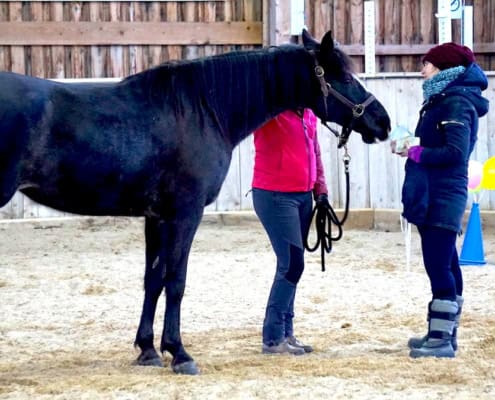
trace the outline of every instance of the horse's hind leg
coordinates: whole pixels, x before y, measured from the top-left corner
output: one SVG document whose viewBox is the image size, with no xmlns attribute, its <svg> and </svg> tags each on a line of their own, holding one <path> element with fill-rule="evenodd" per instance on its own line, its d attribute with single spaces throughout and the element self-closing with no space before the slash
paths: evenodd
<svg viewBox="0 0 495 400">
<path fill-rule="evenodd" d="M 163 288 L 164 272 L 164 255 L 160 254 L 161 246 L 160 228 L 157 221 L 146 218 L 145 223 L 146 255 L 146 267 L 144 281 L 145 296 L 143 306 L 140 322 L 136 337 L 135 344 L 140 347 L 141 353 L 137 360 L 137 364 L 148 366 L 163 366 L 161 359 L 156 350 L 153 342 L 154 338 L 153 325 L 157 302 Z"/>
</svg>

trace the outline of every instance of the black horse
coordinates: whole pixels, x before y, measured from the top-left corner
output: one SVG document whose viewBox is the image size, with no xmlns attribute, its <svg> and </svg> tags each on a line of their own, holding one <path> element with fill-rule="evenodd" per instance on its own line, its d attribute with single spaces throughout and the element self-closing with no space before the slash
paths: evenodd
<svg viewBox="0 0 495 400">
<path fill-rule="evenodd" d="M 172 354 L 172 370 L 178 373 L 197 374 L 198 369 L 193 359 L 184 349 L 180 333 L 180 308 L 185 286 L 188 255 L 205 206 L 214 201 L 226 176 L 234 147 L 260 125 L 284 110 L 304 107 L 311 108 L 322 121 L 333 121 L 345 127 L 343 131 L 357 130 L 367 144 L 386 139 L 390 128 L 390 120 L 384 107 L 352 77 L 348 56 L 334 46 L 331 34 L 327 33 L 320 44 L 304 31 L 303 45 L 287 45 L 257 50 L 236 52 L 189 61 L 171 62 L 129 77 L 116 84 L 66 84 L 4 72 L 0 74 L 0 206 L 5 205 L 18 189 L 36 202 L 67 212 L 88 215 L 145 216 L 146 263 L 144 304 L 135 343 L 142 350 L 137 362 L 141 365 L 163 365 L 153 343 L 153 325 L 157 301 L 164 289 L 166 297 L 165 319 L 160 350 Z"/>
</svg>

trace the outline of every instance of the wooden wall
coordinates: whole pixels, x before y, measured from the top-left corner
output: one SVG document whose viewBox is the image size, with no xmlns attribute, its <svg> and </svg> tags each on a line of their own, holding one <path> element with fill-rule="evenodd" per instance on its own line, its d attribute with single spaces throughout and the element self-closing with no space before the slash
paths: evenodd
<svg viewBox="0 0 495 400">
<path fill-rule="evenodd" d="M 168 60 L 185 59 L 221 53 L 240 48 L 249 48 L 262 45 L 262 0 L 227 0 L 223 1 L 76 1 L 0 1 L 0 70 L 7 70 L 40 77 L 57 78 L 123 77 L 149 68 Z"/>
<path fill-rule="evenodd" d="M 35 76 L 52 78 L 123 77 L 169 60 L 195 57 L 226 52 L 235 49 L 261 46 L 266 40 L 266 29 L 280 31 L 287 29 L 289 0 L 155 1 L 4 1 L 0 1 L 0 70 L 10 70 Z M 419 69 L 421 56 L 437 41 L 436 0 L 375 0 L 376 48 L 376 72 L 415 72 Z M 364 70 L 364 0 L 305 0 L 307 26 L 316 38 L 321 38 L 326 31 L 332 29 L 335 37 L 356 62 L 358 73 Z M 466 5 L 473 5 L 474 17 L 474 48 L 479 64 L 486 70 L 495 70 L 495 0 L 465 0 Z M 283 10 L 283 26 L 269 25 L 270 13 L 279 8 Z M 452 22 L 454 40 L 460 41 L 460 20 Z"/>
<path fill-rule="evenodd" d="M 416 72 L 420 67 L 421 56 L 438 40 L 436 13 L 437 0 L 375 0 L 376 52 L 376 72 Z M 306 0 L 307 24 L 316 37 L 320 37 L 328 30 L 333 30 L 335 39 L 339 41 L 348 54 L 352 54 L 359 72 L 364 71 L 364 13 L 363 0 Z M 465 5 L 473 5 L 474 19 L 474 50 L 479 64 L 486 70 L 495 70 L 495 0 L 466 0 Z M 454 41 L 461 42 L 461 23 L 459 19 L 452 22 Z"/>
<path fill-rule="evenodd" d="M 403 170 L 404 159 L 390 153 L 388 142 L 370 145 L 363 144 L 358 133 L 352 133 L 348 147 L 350 156 L 351 208 L 375 208 L 396 209 L 401 208 L 400 193 L 404 175 Z M 390 74 L 377 77 L 362 77 L 369 89 L 382 103 L 390 114 L 393 126 L 401 124 L 414 131 L 422 98 L 422 78 L 417 74 Z M 252 210 L 252 200 L 250 192 L 254 157 L 253 139 L 251 135 L 234 150 L 231 166 L 218 198 L 213 204 L 207 207 L 208 211 Z M 343 151 L 337 149 L 336 139 L 325 127 L 319 126 L 319 139 L 323 156 L 323 161 L 332 204 L 336 207 L 343 207 L 345 184 L 342 159 Z M 66 215 L 37 204 L 17 193 L 10 203 L 0 209 L 0 218 L 31 218 Z M 491 112 L 480 120 L 479 139 L 473 154 L 472 158 L 482 162 L 495 155 L 495 113 Z M 495 210 L 495 192 L 485 191 L 480 201 L 480 208 Z M 489 89 L 483 94 L 495 105 L 495 73 L 489 73 Z"/>
</svg>

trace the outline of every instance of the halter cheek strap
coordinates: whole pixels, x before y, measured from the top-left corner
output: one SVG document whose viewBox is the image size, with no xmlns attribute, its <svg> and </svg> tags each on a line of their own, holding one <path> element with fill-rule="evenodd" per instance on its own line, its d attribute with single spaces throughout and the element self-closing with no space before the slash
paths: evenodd
<svg viewBox="0 0 495 400">
<path fill-rule="evenodd" d="M 319 64 L 316 56 L 314 52 L 312 52 L 315 65 L 314 70 L 317 78 L 320 84 L 320 88 L 323 95 L 323 99 L 325 111 L 325 120 L 321 123 L 339 138 L 338 148 L 344 146 L 347 142 L 354 125 L 356 119 L 360 117 L 364 114 L 366 107 L 376 99 L 371 93 L 363 103 L 355 104 L 336 90 L 325 80 L 323 67 Z M 328 117 L 327 98 L 330 94 L 342 103 L 350 108 L 351 108 L 353 116 L 349 123 L 343 126 L 340 134 L 334 129 L 328 125 L 329 118 Z"/>
</svg>

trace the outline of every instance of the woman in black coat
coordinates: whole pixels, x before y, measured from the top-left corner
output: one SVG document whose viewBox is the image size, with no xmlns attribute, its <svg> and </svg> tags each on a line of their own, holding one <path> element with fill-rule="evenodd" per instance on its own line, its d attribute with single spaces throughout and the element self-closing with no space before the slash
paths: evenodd
<svg viewBox="0 0 495 400">
<path fill-rule="evenodd" d="M 399 154 L 408 157 L 405 166 L 405 180 L 402 190 L 403 216 L 417 227 L 420 235 L 424 265 L 431 284 L 432 298 L 428 308 L 428 333 L 423 337 L 409 339 L 410 357 L 454 357 L 457 349 L 457 332 L 463 300 L 463 281 L 456 248 L 456 238 L 461 229 L 461 222 L 467 204 L 468 161 L 477 139 L 478 119 L 488 112 L 488 101 L 480 95 L 487 87 L 487 78 L 475 61 L 474 55 L 468 47 L 452 43 L 445 43 L 431 49 L 423 58 L 422 76 L 426 79 L 423 84 L 424 100 L 415 134 L 420 140 L 420 145 L 408 147 Z M 392 151 L 395 152 L 395 143 L 392 141 Z"/>
</svg>

